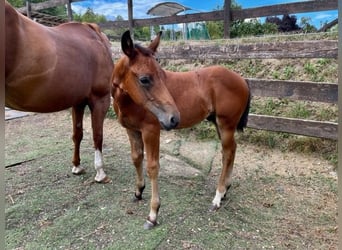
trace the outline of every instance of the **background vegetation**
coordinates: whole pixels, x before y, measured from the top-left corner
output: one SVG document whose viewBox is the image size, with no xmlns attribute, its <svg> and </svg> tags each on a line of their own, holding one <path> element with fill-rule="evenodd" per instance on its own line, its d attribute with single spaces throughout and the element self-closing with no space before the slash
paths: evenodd
<svg viewBox="0 0 342 250">
<path fill-rule="evenodd" d="M 302 18 L 299 24 L 295 15 L 291 15 L 284 14 L 282 18 L 278 17 L 267 17 L 265 22 L 261 23 L 259 19 L 243 20 L 239 20 L 232 22 L 230 29 L 231 31 L 231 38 L 250 36 L 257 36 L 271 34 L 275 34 L 279 32 L 293 32 L 293 31 L 306 33 L 311 32 L 316 32 L 317 30 L 314 26 L 310 24 L 310 18 Z M 88 8 L 86 12 L 82 14 L 73 12 L 74 21 L 102 23 L 107 21 L 106 17 L 103 15 L 95 13 L 92 8 Z M 223 32 L 224 28 L 223 21 L 209 21 L 204 23 L 211 39 L 223 39 Z M 59 6 L 43 10 L 41 12 L 55 16 L 58 16 L 67 19 L 67 10 L 65 6 Z M 137 27 L 135 30 L 135 39 L 143 41 L 146 41 L 150 40 L 150 27 Z M 105 33 L 113 39 L 119 39 L 124 29 L 117 29 L 115 30 L 105 30 Z M 162 29 L 164 32 L 164 39 L 170 39 L 172 31 L 170 28 L 156 25 L 154 28 L 155 33 Z M 25 0 L 8 0 L 14 7 L 21 7 L 25 6 Z M 232 2 L 232 9 L 241 9 L 241 6 L 234 0 Z M 174 35 L 177 40 L 182 38 L 182 32 L 176 30 Z M 44 2 L 46 0 L 31 0 L 32 3 Z M 118 15 L 115 20 L 124 20 L 122 16 Z M 216 10 L 224 9 L 223 7 L 217 6 Z M 196 33 L 196 29 L 192 32 Z"/>
</svg>

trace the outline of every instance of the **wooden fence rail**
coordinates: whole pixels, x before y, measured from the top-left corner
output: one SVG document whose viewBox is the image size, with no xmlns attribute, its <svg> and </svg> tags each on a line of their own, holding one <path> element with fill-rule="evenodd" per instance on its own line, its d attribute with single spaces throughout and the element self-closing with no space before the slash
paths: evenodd
<svg viewBox="0 0 342 250">
<path fill-rule="evenodd" d="M 253 58 L 256 59 L 287 58 L 337 58 L 338 52 L 338 42 L 335 40 L 312 40 L 314 41 L 271 42 L 247 44 L 213 44 L 209 41 L 201 45 L 192 45 L 189 43 L 173 45 L 174 46 L 161 46 L 158 50 L 158 58 L 163 59 L 182 59 L 199 60 L 216 59 L 220 60 L 239 59 L 249 59 Z M 121 52 L 119 47 L 112 47 L 115 59 L 119 58 Z"/>
</svg>

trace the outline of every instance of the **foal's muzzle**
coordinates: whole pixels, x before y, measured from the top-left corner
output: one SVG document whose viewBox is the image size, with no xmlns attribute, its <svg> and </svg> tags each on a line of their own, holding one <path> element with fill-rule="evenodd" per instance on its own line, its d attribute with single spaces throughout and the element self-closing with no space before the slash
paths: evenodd
<svg viewBox="0 0 342 250">
<path fill-rule="evenodd" d="M 160 123 L 162 129 L 167 130 L 167 131 L 173 129 L 177 127 L 180 121 L 180 115 L 178 109 L 173 106 L 169 105 L 167 105 L 162 108 L 152 105 L 151 104 L 148 108 L 156 117 Z"/>
<path fill-rule="evenodd" d="M 162 127 L 164 129 L 168 131 L 177 127 L 179 123 L 180 119 L 179 120 L 179 115 L 177 116 L 170 116 L 170 117 L 166 123 L 163 122 L 159 120 Z"/>
</svg>

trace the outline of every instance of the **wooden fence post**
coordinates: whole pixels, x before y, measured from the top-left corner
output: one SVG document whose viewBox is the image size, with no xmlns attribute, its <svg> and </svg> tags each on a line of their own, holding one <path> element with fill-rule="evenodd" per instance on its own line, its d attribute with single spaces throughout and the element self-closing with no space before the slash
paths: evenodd
<svg viewBox="0 0 342 250">
<path fill-rule="evenodd" d="M 73 17 L 71 5 L 71 0 L 68 0 L 67 5 L 68 20 L 71 21 L 73 21 Z"/>
<path fill-rule="evenodd" d="M 129 25 L 129 29 L 132 39 L 134 39 L 133 23 L 133 5 L 132 0 L 128 0 L 127 3 L 128 1 L 128 17 Z"/>
<path fill-rule="evenodd" d="M 230 38 L 230 30 L 231 12 L 231 0 L 225 0 L 224 5 L 224 37 L 225 39 Z"/>
</svg>

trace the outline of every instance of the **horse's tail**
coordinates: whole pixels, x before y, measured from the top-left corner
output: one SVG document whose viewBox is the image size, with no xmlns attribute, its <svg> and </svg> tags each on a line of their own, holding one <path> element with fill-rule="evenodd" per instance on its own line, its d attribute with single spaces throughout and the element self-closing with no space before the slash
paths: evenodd
<svg viewBox="0 0 342 250">
<path fill-rule="evenodd" d="M 246 107 L 243 113 L 237 126 L 237 131 L 243 132 L 243 129 L 247 126 L 249 110 L 250 108 L 251 94 L 250 89 L 249 82 L 246 78 L 245 81 L 246 81 L 249 91 L 248 98 Z"/>
</svg>

